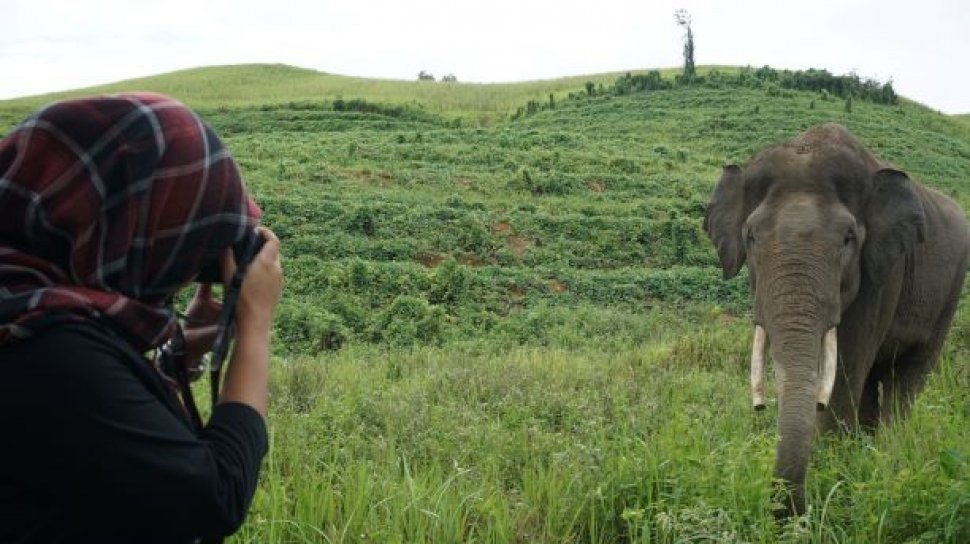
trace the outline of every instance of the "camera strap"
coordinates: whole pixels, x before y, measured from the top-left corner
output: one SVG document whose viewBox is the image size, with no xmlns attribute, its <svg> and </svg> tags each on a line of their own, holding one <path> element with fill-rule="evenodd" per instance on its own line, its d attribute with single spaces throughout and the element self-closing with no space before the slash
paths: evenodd
<svg viewBox="0 0 970 544">
<path fill-rule="evenodd" d="M 203 429 L 203 422 L 192 393 L 190 381 L 189 369 L 185 363 L 185 337 L 181 326 L 176 322 L 173 336 L 159 351 L 159 361 L 162 373 L 174 379 L 178 388 L 184 406 L 192 423 L 197 431 Z"/>
<path fill-rule="evenodd" d="M 237 256 L 237 266 L 224 295 L 222 310 L 217 322 L 218 326 L 217 336 L 214 342 L 209 361 L 211 397 L 212 406 L 213 410 L 218 402 L 221 380 L 221 371 L 232 336 L 232 325 L 241 288 L 245 273 L 257 250 L 261 246 L 257 237 L 252 237 L 246 247 L 241 256 Z"/>
</svg>

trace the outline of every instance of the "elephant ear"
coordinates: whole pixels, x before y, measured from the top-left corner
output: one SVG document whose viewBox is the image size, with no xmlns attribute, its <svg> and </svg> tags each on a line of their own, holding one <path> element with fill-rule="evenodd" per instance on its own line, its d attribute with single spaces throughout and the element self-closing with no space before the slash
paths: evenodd
<svg viewBox="0 0 970 544">
<path fill-rule="evenodd" d="M 744 190 L 741 168 L 735 165 L 728 165 L 723 168 L 722 175 L 715 188 L 705 214 L 703 228 L 713 243 L 717 251 L 725 279 L 736 276 L 744 262 L 746 257 L 742 241 L 741 229 L 744 218 Z"/>
<path fill-rule="evenodd" d="M 925 213 L 921 202 L 909 177 L 903 172 L 892 169 L 881 169 L 874 175 L 871 193 L 866 204 L 865 212 L 867 228 L 866 240 L 863 251 L 863 262 L 870 280 L 877 284 L 883 281 L 901 257 L 925 240 Z"/>
</svg>

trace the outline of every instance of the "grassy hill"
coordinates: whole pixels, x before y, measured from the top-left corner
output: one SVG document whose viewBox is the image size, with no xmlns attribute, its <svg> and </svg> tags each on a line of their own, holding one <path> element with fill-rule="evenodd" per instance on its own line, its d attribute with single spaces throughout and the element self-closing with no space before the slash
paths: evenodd
<svg viewBox="0 0 970 544">
<path fill-rule="evenodd" d="M 272 416 L 273 448 L 252 514 L 236 541 L 561 542 L 789 541 L 796 542 L 960 542 L 970 535 L 970 314 L 964 301 L 943 364 L 910 420 L 878 434 L 821 441 L 808 476 L 812 512 L 804 522 L 777 528 L 768 511 L 774 428 L 772 412 L 753 416 L 748 406 L 746 355 L 751 331 L 745 277 L 722 282 L 714 253 L 699 227 L 705 204 L 723 163 L 742 162 L 760 149 L 825 121 L 843 122 L 877 153 L 970 208 L 970 126 L 904 100 L 894 107 L 856 101 L 849 114 L 843 100 L 810 92 L 748 88 L 678 88 L 618 96 L 584 91 L 585 81 L 611 85 L 616 73 L 504 86 L 364 80 L 278 66 L 241 66 L 191 70 L 56 96 L 143 88 L 171 94 L 194 106 L 223 135 L 284 246 L 287 287 L 278 321 Z M 37 105 L 54 96 L 0 102 L 0 133 Z M 554 106 L 511 121 L 510 115 L 531 100 L 546 104 L 552 92 Z"/>
<path fill-rule="evenodd" d="M 439 114 L 476 118 L 488 122 L 533 99 L 547 100 L 550 93 L 560 94 L 580 89 L 588 79 L 597 84 L 610 84 L 620 75 L 611 73 L 514 84 L 449 84 L 421 81 L 387 80 L 342 76 L 284 65 L 231 65 L 183 70 L 170 73 L 58 93 L 0 101 L 0 109 L 7 113 L 11 110 L 29 111 L 49 101 L 77 96 L 135 90 L 149 90 L 178 97 L 193 108 L 264 106 L 272 104 L 330 101 L 341 97 L 362 99 L 373 102 L 387 102 L 411 104 Z"/>
</svg>

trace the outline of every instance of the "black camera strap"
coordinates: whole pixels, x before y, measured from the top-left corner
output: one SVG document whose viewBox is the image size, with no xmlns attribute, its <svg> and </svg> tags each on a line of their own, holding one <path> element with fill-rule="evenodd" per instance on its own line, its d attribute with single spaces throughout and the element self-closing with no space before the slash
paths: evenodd
<svg viewBox="0 0 970 544">
<path fill-rule="evenodd" d="M 217 322 L 218 326 L 217 335 L 209 360 L 210 374 L 211 402 L 214 410 L 219 398 L 222 366 L 228 351 L 229 344 L 232 338 L 232 325 L 244 276 L 249 265 L 261 245 L 261 240 L 257 235 L 250 238 L 241 256 L 236 254 L 237 266 L 224 295 L 222 310 Z"/>
<path fill-rule="evenodd" d="M 203 427 L 203 422 L 192 393 L 190 382 L 190 370 L 185 363 L 185 340 L 182 326 L 176 323 L 173 337 L 159 350 L 159 361 L 162 373 L 174 379 L 178 387 L 183 404 L 196 431 L 200 431 Z"/>
</svg>

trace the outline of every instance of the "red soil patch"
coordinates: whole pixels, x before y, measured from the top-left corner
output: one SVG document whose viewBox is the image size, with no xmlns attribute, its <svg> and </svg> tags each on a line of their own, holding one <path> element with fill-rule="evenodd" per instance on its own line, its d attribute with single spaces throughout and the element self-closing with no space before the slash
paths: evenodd
<svg viewBox="0 0 970 544">
<path fill-rule="evenodd" d="M 477 256 L 472 254 L 462 254 L 457 256 L 457 260 L 460 264 L 473 267 L 480 267 L 486 264 L 484 260 Z"/>
<path fill-rule="evenodd" d="M 522 259 L 528 250 L 535 245 L 533 240 L 531 238 L 520 236 L 508 236 L 508 245 L 517 258 Z"/>
<path fill-rule="evenodd" d="M 558 294 L 568 291 L 568 287 L 560 281 L 556 279 L 552 279 L 547 282 L 549 286 L 552 291 Z"/>
<path fill-rule="evenodd" d="M 415 255 L 415 260 L 426 267 L 432 268 L 436 267 L 448 257 L 446 254 L 427 252 L 422 252 Z"/>
</svg>

